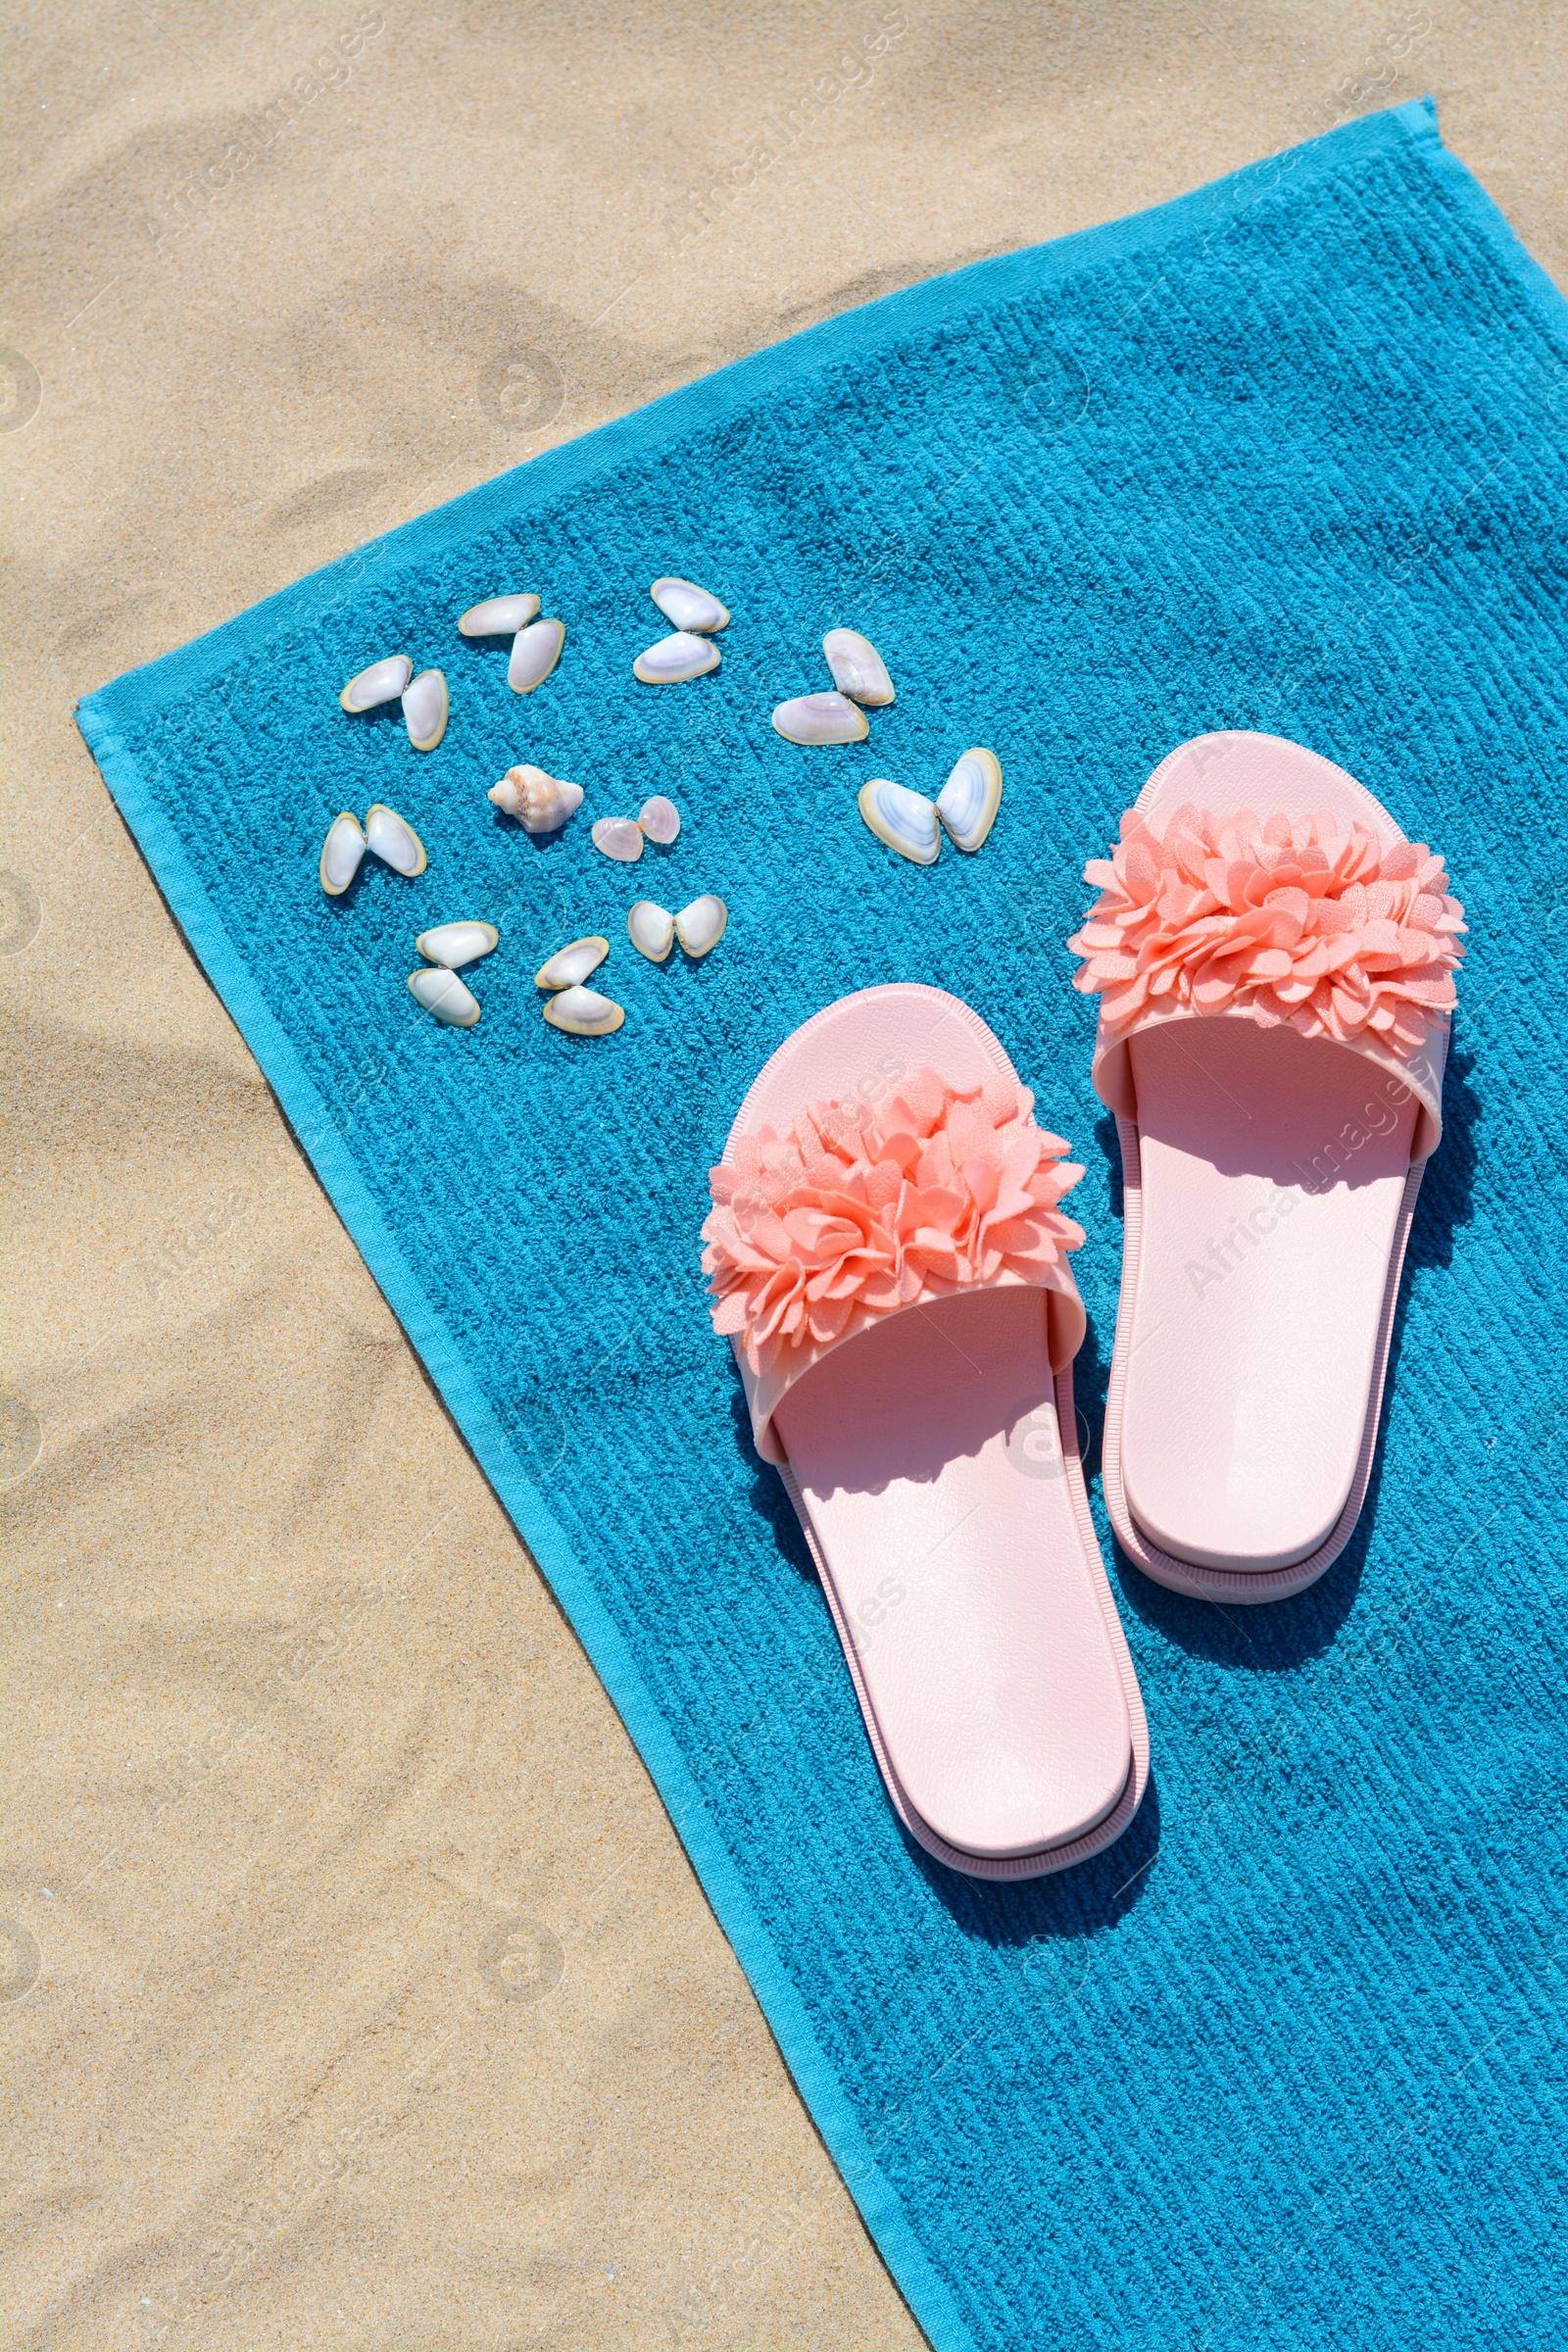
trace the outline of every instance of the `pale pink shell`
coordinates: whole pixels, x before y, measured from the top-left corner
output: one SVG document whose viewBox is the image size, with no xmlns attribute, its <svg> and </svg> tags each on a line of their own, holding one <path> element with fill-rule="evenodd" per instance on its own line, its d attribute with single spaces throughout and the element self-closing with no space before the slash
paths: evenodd
<svg viewBox="0 0 1568 2352">
<path fill-rule="evenodd" d="M 653 796 L 643 804 L 637 822 L 647 838 L 662 846 L 671 844 L 678 837 L 681 827 L 681 819 L 672 802 L 662 796 Z"/>
<path fill-rule="evenodd" d="M 637 860 L 643 854 L 644 834 L 635 820 L 622 817 L 604 817 L 595 821 L 591 829 L 591 837 L 595 847 L 608 857 L 618 861 L 629 862 Z"/>
</svg>

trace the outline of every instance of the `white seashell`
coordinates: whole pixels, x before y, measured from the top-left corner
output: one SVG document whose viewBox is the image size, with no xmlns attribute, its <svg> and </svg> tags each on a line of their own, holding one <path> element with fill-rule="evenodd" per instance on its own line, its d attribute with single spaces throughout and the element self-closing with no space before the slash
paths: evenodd
<svg viewBox="0 0 1568 2352">
<path fill-rule="evenodd" d="M 710 894 L 697 898 L 674 916 L 676 934 L 685 953 L 694 958 L 705 956 L 718 944 L 727 926 L 727 907 L 721 899 Z"/>
<path fill-rule="evenodd" d="M 559 661 L 565 637 L 565 625 L 558 619 L 542 619 L 520 629 L 514 639 L 508 666 L 508 682 L 514 692 L 522 694 L 531 692 L 549 676 Z"/>
<path fill-rule="evenodd" d="M 571 942 L 549 958 L 535 975 L 536 986 L 547 991 L 574 988 L 602 963 L 609 955 L 611 943 L 603 936 L 593 935 Z"/>
<path fill-rule="evenodd" d="M 863 710 L 838 692 L 808 695 L 784 702 L 773 710 L 772 723 L 776 731 L 792 742 L 805 745 L 848 743 L 862 740 L 870 730 Z"/>
<path fill-rule="evenodd" d="M 720 650 L 707 637 L 682 631 L 660 640 L 637 658 L 633 664 L 634 677 L 645 683 L 682 682 L 704 674 L 720 666 Z"/>
<path fill-rule="evenodd" d="M 604 1036 L 618 1030 L 624 1019 L 623 1008 L 597 992 L 574 985 L 549 1000 L 543 1006 L 543 1015 L 547 1023 L 569 1034 L 587 1037 Z"/>
<path fill-rule="evenodd" d="M 680 816 L 673 804 L 666 797 L 655 795 L 646 801 L 638 815 L 638 825 L 647 838 L 662 846 L 670 845 L 678 837 L 681 827 Z"/>
<path fill-rule="evenodd" d="M 935 801 L 937 813 L 956 848 L 971 855 L 983 844 L 996 818 L 1003 792 L 1003 774 L 996 755 L 984 748 L 971 748 L 961 756 Z"/>
<path fill-rule="evenodd" d="M 410 657 L 399 655 L 381 661 L 366 668 L 349 681 L 340 694 L 340 705 L 346 711 L 360 712 L 399 698 L 413 677 L 414 665 Z"/>
<path fill-rule="evenodd" d="M 499 944 L 499 934 L 494 926 L 478 920 L 462 920 L 434 927 L 418 935 L 416 944 L 417 952 L 431 962 L 452 970 L 463 967 L 492 953 Z"/>
<path fill-rule="evenodd" d="M 416 1001 L 440 1022 L 446 1025 L 469 1027 L 479 1021 L 481 1007 L 465 984 L 450 969 L 425 967 L 410 975 L 407 984 Z"/>
<path fill-rule="evenodd" d="M 333 821 L 325 838 L 318 864 L 318 875 L 322 889 L 328 895 L 340 895 L 346 890 L 358 871 L 367 850 L 366 835 L 351 812 L 343 811 Z"/>
<path fill-rule="evenodd" d="M 880 840 L 906 858 L 921 865 L 935 862 L 940 853 L 940 834 L 934 802 L 887 779 L 873 779 L 864 785 L 858 796 L 859 810 L 866 824 Z"/>
<path fill-rule="evenodd" d="M 477 604 L 460 616 L 457 624 L 461 633 L 469 638 L 515 633 L 535 619 L 541 609 L 540 598 L 528 592 L 495 597 Z"/>
<path fill-rule="evenodd" d="M 512 767 L 486 796 L 507 813 L 516 818 L 530 834 L 539 835 L 558 831 L 581 804 L 584 790 L 577 784 L 553 778 L 537 766 L 523 764 Z"/>
<path fill-rule="evenodd" d="M 650 593 L 657 607 L 683 632 L 715 632 L 727 626 L 731 617 L 729 611 L 715 598 L 690 581 L 676 577 L 664 577 L 653 582 Z"/>
<path fill-rule="evenodd" d="M 839 692 L 860 704 L 872 707 L 889 706 L 895 699 L 895 690 L 883 660 L 863 634 L 848 629 L 832 629 L 823 638 L 823 652 Z"/>
<path fill-rule="evenodd" d="M 366 825 L 367 846 L 370 853 L 408 878 L 414 878 L 426 869 L 427 858 L 422 842 L 411 826 L 388 806 L 377 804 L 368 810 Z"/>
<path fill-rule="evenodd" d="M 652 961 L 662 962 L 670 954 L 675 939 L 675 917 L 653 902 L 639 901 L 630 908 L 627 918 L 628 937 L 639 953 Z"/>
<path fill-rule="evenodd" d="M 595 821 L 591 829 L 591 837 L 595 847 L 608 857 L 618 861 L 633 862 L 642 857 L 645 837 L 635 820 L 621 817 L 606 817 Z"/>
<path fill-rule="evenodd" d="M 449 711 L 449 695 L 444 673 L 436 668 L 419 673 L 405 690 L 402 699 L 403 711 L 411 743 L 417 751 L 428 752 L 437 747 L 445 733 Z"/>
</svg>

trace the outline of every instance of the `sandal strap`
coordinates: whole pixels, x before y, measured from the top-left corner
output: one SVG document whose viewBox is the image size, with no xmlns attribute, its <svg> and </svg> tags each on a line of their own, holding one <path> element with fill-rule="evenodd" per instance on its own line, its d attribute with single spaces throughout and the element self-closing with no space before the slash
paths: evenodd
<svg viewBox="0 0 1568 2352">
<path fill-rule="evenodd" d="M 1084 1170 L 1062 1158 L 1068 1145 L 1035 1124 L 1031 1092 L 1001 1072 L 960 1089 L 931 1067 L 906 1077 L 886 1105 L 813 1103 L 782 1136 L 769 1127 L 731 1139 L 723 1162 L 710 1173 L 713 1207 L 703 1228 L 714 1330 L 732 1340 L 745 1382 L 756 1443 L 764 1460 L 784 1460 L 772 1418 L 789 1388 L 829 1353 L 876 1323 L 972 1288 L 1034 1287 L 1047 1292 L 1053 1365 L 1068 1362 L 1083 1338 L 1084 1312 L 1065 1257 L 1085 1237 L 1057 1204 Z"/>
<path fill-rule="evenodd" d="M 1111 858 L 1091 860 L 1084 873 L 1102 895 L 1069 947 L 1084 959 L 1074 985 L 1101 998 L 1094 1079 L 1100 1098 L 1124 1116 L 1137 1117 L 1125 1044 L 1135 1030 L 1178 1019 L 1240 1017 L 1329 1041 L 1377 1064 L 1391 1084 L 1406 1087 L 1420 1100 L 1414 1157 L 1426 1158 L 1440 1141 L 1442 1078 L 1464 929 L 1463 908 L 1448 892 L 1443 858 L 1397 834 L 1391 841 L 1329 813 L 1259 818 L 1250 809 L 1217 816 L 1187 802 L 1155 828 L 1136 808 L 1126 811 Z"/>
</svg>

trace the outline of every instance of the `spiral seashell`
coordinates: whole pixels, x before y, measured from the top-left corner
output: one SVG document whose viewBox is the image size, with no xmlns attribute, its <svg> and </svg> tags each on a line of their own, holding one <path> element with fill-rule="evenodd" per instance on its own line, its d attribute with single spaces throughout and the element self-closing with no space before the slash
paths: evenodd
<svg viewBox="0 0 1568 2352">
<path fill-rule="evenodd" d="M 559 830 L 582 803 L 583 789 L 577 784 L 554 778 L 537 766 L 522 764 L 512 767 L 486 796 L 506 813 L 517 819 L 529 834 L 540 835 Z"/>
</svg>

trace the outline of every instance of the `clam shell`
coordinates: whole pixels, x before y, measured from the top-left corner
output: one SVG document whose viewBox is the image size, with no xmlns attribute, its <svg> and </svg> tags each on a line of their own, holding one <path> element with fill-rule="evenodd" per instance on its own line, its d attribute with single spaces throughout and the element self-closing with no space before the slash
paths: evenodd
<svg viewBox="0 0 1568 2352">
<path fill-rule="evenodd" d="M 719 649 L 706 636 L 681 631 L 658 641 L 637 658 L 633 664 L 633 675 L 643 683 L 682 682 L 717 668 L 721 658 Z"/>
<path fill-rule="evenodd" d="M 627 929 L 632 945 L 649 960 L 662 963 L 670 954 L 675 938 L 675 918 L 665 909 L 652 902 L 639 901 L 628 910 Z"/>
<path fill-rule="evenodd" d="M 934 802 L 888 779 L 872 779 L 862 787 L 858 797 L 860 814 L 871 831 L 889 847 L 917 864 L 933 864 L 940 855 L 940 834 Z"/>
<path fill-rule="evenodd" d="M 408 822 L 389 807 L 376 803 L 368 811 L 366 823 L 367 846 L 369 852 L 407 878 L 414 878 L 426 869 L 427 858 L 422 842 Z"/>
<path fill-rule="evenodd" d="M 565 625 L 558 619 L 541 619 L 521 628 L 514 638 L 508 668 L 508 682 L 514 691 L 523 694 L 533 691 L 550 675 L 559 661 L 565 636 Z"/>
<path fill-rule="evenodd" d="M 340 895 L 346 890 L 358 871 L 367 850 L 366 836 L 358 821 L 350 811 L 342 811 L 334 819 L 325 838 L 318 863 L 320 886 L 327 895 Z"/>
<path fill-rule="evenodd" d="M 599 993 L 580 986 L 574 986 L 552 998 L 543 1005 L 543 1016 L 547 1023 L 569 1034 L 587 1037 L 608 1035 L 618 1029 L 625 1019 L 622 1007 Z"/>
<path fill-rule="evenodd" d="M 800 697 L 780 704 L 772 713 L 772 726 L 789 741 L 805 745 L 848 743 L 862 740 L 870 730 L 863 710 L 839 692 L 825 692 Z"/>
<path fill-rule="evenodd" d="M 469 638 L 515 633 L 535 619 L 541 609 L 539 596 L 528 593 L 519 593 L 491 598 L 476 605 L 461 615 L 457 624 L 461 633 Z"/>
<path fill-rule="evenodd" d="M 575 940 L 556 953 L 541 966 L 535 976 L 536 986 L 547 991 L 569 989 L 578 985 L 605 960 L 610 952 L 610 942 L 602 936 L 593 935 Z"/>
<path fill-rule="evenodd" d="M 418 674 L 403 692 L 402 705 L 410 741 L 420 752 L 431 752 L 440 742 L 446 729 L 449 711 L 448 688 L 444 673 L 437 669 L 429 669 Z"/>
<path fill-rule="evenodd" d="M 657 607 L 683 632 L 715 632 L 727 626 L 731 617 L 728 609 L 707 591 L 688 580 L 672 576 L 659 579 L 652 584 L 650 593 Z"/>
<path fill-rule="evenodd" d="M 895 701 L 895 689 L 883 660 L 865 636 L 848 628 L 828 631 L 821 645 L 836 686 L 844 695 L 864 706 L 883 707 Z"/>
<path fill-rule="evenodd" d="M 976 747 L 962 754 L 935 801 L 936 812 L 956 848 L 971 855 L 983 844 L 996 818 L 1003 792 L 1003 777 L 1000 762 L 991 751 Z"/>
<path fill-rule="evenodd" d="M 363 711 L 399 698 L 414 675 L 414 663 L 408 656 L 400 655 L 377 662 L 351 678 L 340 693 L 340 705 L 347 712 Z"/>
<path fill-rule="evenodd" d="M 486 796 L 507 813 L 516 818 L 529 833 L 539 835 L 558 831 L 581 804 L 584 789 L 575 783 L 552 778 L 538 766 L 523 764 L 512 767 Z"/>
<path fill-rule="evenodd" d="M 449 969 L 438 966 L 422 968 L 410 975 L 407 984 L 416 1001 L 440 1022 L 446 1025 L 471 1027 L 479 1020 L 481 1007 L 465 984 Z"/>
<path fill-rule="evenodd" d="M 674 917 L 675 932 L 686 955 L 694 958 L 705 956 L 718 944 L 727 926 L 727 909 L 724 901 L 709 893 L 686 905 Z"/>
<path fill-rule="evenodd" d="M 642 857 L 645 836 L 635 820 L 622 817 L 606 817 L 595 821 L 591 829 L 591 837 L 595 847 L 608 857 L 618 861 L 633 862 Z"/>
<path fill-rule="evenodd" d="M 647 800 L 640 810 L 637 821 L 640 828 L 647 838 L 662 846 L 670 845 L 678 837 L 681 827 L 680 816 L 673 804 L 663 796 L 656 795 Z"/>
<path fill-rule="evenodd" d="M 431 928 L 418 935 L 416 944 L 417 952 L 431 962 L 451 970 L 463 967 L 492 953 L 499 944 L 499 933 L 493 925 L 477 920 L 460 920 Z"/>
</svg>

